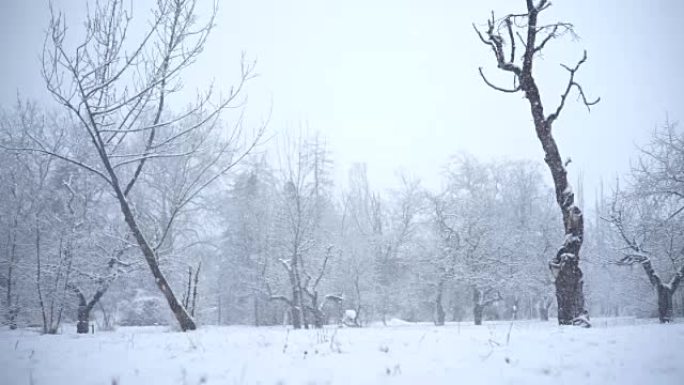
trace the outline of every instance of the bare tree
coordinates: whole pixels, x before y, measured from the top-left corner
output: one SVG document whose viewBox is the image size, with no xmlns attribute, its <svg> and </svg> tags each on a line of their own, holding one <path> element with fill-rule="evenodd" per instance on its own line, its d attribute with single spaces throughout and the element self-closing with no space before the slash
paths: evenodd
<svg viewBox="0 0 684 385">
<path fill-rule="evenodd" d="M 206 25 L 197 25 L 196 0 L 165 0 L 157 2 L 147 29 L 138 43 L 132 41 L 129 27 L 132 17 L 122 1 L 109 0 L 95 3 L 85 21 L 85 37 L 71 50 L 66 38 L 67 27 L 63 16 L 53 11 L 44 46 L 42 74 L 49 91 L 74 121 L 72 128 L 80 134 L 70 148 L 65 150 L 38 136 L 27 133 L 31 141 L 29 145 L 10 149 L 48 155 L 84 169 L 98 176 L 113 194 L 133 238 L 140 249 L 159 289 L 166 299 L 182 330 L 196 329 L 195 322 L 178 299 L 159 265 L 159 250 L 172 230 L 174 220 L 191 201 L 216 180 L 230 170 L 254 148 L 265 129 L 262 125 L 249 140 L 243 133 L 241 117 L 230 130 L 221 130 L 226 126 L 219 118 L 226 109 L 242 106 L 242 88 L 254 76 L 252 64 L 243 60 L 238 83 L 227 95 L 215 97 L 212 88 L 197 95 L 196 102 L 179 115 L 168 111 L 169 98 L 181 89 L 181 73 L 193 64 L 204 47 L 216 13 L 216 3 Z M 141 224 L 141 217 L 133 190 L 146 171 L 146 163 L 163 159 L 181 159 L 192 164 L 193 175 L 174 193 L 175 203 L 170 216 L 156 230 L 157 237 L 151 238 Z M 83 155 L 81 148 L 87 148 L 91 151 Z"/>
<path fill-rule="evenodd" d="M 424 208 L 425 196 L 420 180 L 404 175 L 399 175 L 400 186 L 397 190 L 389 192 L 393 199 L 384 201 L 378 196 L 372 202 L 372 221 L 374 228 L 374 267 L 375 293 L 377 297 L 376 306 L 384 325 L 387 323 L 387 317 L 397 313 L 400 309 L 400 304 L 405 301 L 408 296 L 405 292 L 409 287 L 408 279 L 412 265 L 413 250 L 416 245 L 416 234 L 419 226 L 418 222 Z"/>
<path fill-rule="evenodd" d="M 483 32 L 473 25 L 480 41 L 491 49 L 499 69 L 513 76 L 513 86 L 509 89 L 494 84 L 485 77 L 483 70 L 479 69 L 483 81 L 490 87 L 498 91 L 509 93 L 523 92 L 529 103 L 536 133 L 545 154 L 545 161 L 551 172 L 555 186 L 556 200 L 561 210 L 566 237 L 563 244 L 549 264 L 555 276 L 556 294 L 558 305 L 558 324 L 567 325 L 572 324 L 590 326 L 584 300 L 582 272 L 579 266 L 579 254 L 584 236 L 584 227 L 581 209 L 575 203 L 575 197 L 568 181 L 566 168 L 552 133 L 552 125 L 561 116 L 567 97 L 574 88 L 578 91 L 583 103 L 588 109 L 598 103 L 600 99 L 590 100 L 586 97 L 582 87 L 575 78 L 577 72 L 587 58 L 586 51 L 580 60 L 573 66 L 561 65 L 569 74 L 569 79 L 558 106 L 549 115 L 545 114 L 538 85 L 533 75 L 533 67 L 535 60 L 550 41 L 568 34 L 574 34 L 573 24 L 563 22 L 541 24 L 538 16 L 552 5 L 548 0 L 526 0 L 526 12 L 506 15 L 502 18 L 496 19 L 493 12 L 487 23 L 487 29 Z M 518 45 L 522 45 L 522 58 L 516 57 Z"/>
<path fill-rule="evenodd" d="M 617 263 L 623 265 L 641 264 L 651 285 L 656 289 L 659 320 L 663 323 L 671 322 L 673 318 L 673 296 L 684 277 L 684 237 L 681 213 L 684 209 L 684 136 L 674 123 L 667 120 L 663 127 L 655 130 L 648 145 L 640 149 L 642 154 L 632 169 L 632 182 L 625 193 L 616 188 L 609 215 L 605 219 L 611 223 L 625 246 L 624 256 Z M 661 267 L 669 267 L 672 271 L 672 278 L 666 282 L 656 271 L 655 260 L 663 260 Z M 661 254 L 655 259 L 654 254 Z"/>
<path fill-rule="evenodd" d="M 438 269 L 438 281 L 455 279 L 461 282 L 465 290 L 472 290 L 472 311 L 474 324 L 481 325 L 485 308 L 502 299 L 499 293 L 499 286 L 506 263 L 498 251 L 497 243 L 494 236 L 498 231 L 497 224 L 502 221 L 497 216 L 495 211 L 496 187 L 491 167 L 481 163 L 466 154 L 456 157 L 447 169 L 447 184 L 445 190 L 435 200 L 434 221 L 440 247 L 436 257 L 433 261 Z"/>
<path fill-rule="evenodd" d="M 26 266 L 30 257 L 34 257 L 35 284 L 37 305 L 45 333 L 57 333 L 62 319 L 63 311 L 68 308 L 69 288 L 85 268 L 77 264 L 93 258 L 78 258 L 86 252 L 93 238 L 87 229 L 96 221 L 91 218 L 92 195 L 97 195 L 97 189 L 93 189 L 84 200 L 75 192 L 71 185 L 88 180 L 80 175 L 80 171 L 65 163 L 56 163 L 53 157 L 22 152 L 3 151 L 3 155 L 7 156 L 3 166 L 7 167 L 6 180 L 12 182 L 8 192 L 13 199 L 6 202 L 13 205 L 8 239 L 8 285 L 7 289 L 10 327 L 15 326 L 19 308 L 19 297 L 17 275 L 22 273 L 21 265 Z M 60 125 L 62 121 L 52 120 L 32 103 L 19 102 L 13 113 L 3 115 L 1 126 L 0 148 L 28 146 L 34 138 L 53 138 L 49 129 L 51 124 Z M 26 255 L 29 238 L 34 250 L 31 256 Z M 57 140 L 55 148 L 64 149 L 64 144 Z"/>
<path fill-rule="evenodd" d="M 12 329 L 17 329 L 17 319 L 21 310 L 22 294 L 19 289 L 20 265 L 22 255 L 19 245 L 21 241 L 20 234 L 22 230 L 20 220 L 28 211 L 28 200 L 22 190 L 22 185 L 26 184 L 25 179 L 20 177 L 26 171 L 20 169 L 18 159 L 10 154 L 2 153 L 0 157 L 3 166 L 0 172 L 0 179 L 6 182 L 0 186 L 4 198 L 1 202 L 0 209 L 0 225 L 6 233 L 0 240 L 4 257 L 2 261 L 5 265 L 0 280 L 0 287 L 5 290 L 4 301 L 4 316 L 6 324 Z"/>
<path fill-rule="evenodd" d="M 481 289 L 475 286 L 473 289 L 473 298 L 474 308 L 473 306 L 474 324 L 477 325 L 481 325 L 483 318 L 483 312 L 486 307 L 491 305 L 494 303 L 503 299 L 499 291 L 489 287 L 485 289 Z"/>
<path fill-rule="evenodd" d="M 369 300 L 373 283 L 373 259 L 378 248 L 376 246 L 382 234 L 383 228 L 380 197 L 372 191 L 368 179 L 366 164 L 358 163 L 351 166 L 349 171 L 348 190 L 343 194 L 342 215 L 340 223 L 340 236 L 342 240 L 340 246 L 343 262 L 340 267 L 344 278 L 342 284 L 345 292 L 352 293 L 347 299 L 354 309 L 347 308 L 343 317 L 343 323 L 349 326 L 360 327 L 362 318 L 367 318 L 370 314 L 371 304 Z"/>
<path fill-rule="evenodd" d="M 621 210 L 614 210 L 609 219 L 627 246 L 628 251 L 624 253 L 626 255 L 616 263 L 623 265 L 641 264 L 651 284 L 656 289 L 658 308 L 658 316 L 661 323 L 670 323 L 673 319 L 673 294 L 675 293 L 684 277 L 684 263 L 679 260 L 679 267 L 675 267 L 674 273 L 670 280 L 665 282 L 655 270 L 652 260 L 651 254 L 643 249 L 642 245 L 636 240 L 636 237 L 630 238 L 626 232 Z M 684 250 L 683 248 L 678 254 L 681 254 Z M 677 263 L 673 260 L 673 264 Z"/>
<path fill-rule="evenodd" d="M 300 134 L 296 139 L 286 138 L 281 161 L 281 171 L 283 187 L 281 197 L 278 223 L 281 235 L 278 261 L 286 273 L 289 286 L 290 296 L 272 294 L 270 284 L 268 288 L 271 300 L 278 300 L 287 304 L 290 310 L 291 323 L 295 329 L 308 328 L 311 323 L 309 316 L 314 316 L 313 326 L 317 326 L 320 315 L 317 288 L 325 272 L 330 255 L 329 233 L 326 225 L 332 210 L 328 196 L 331 182 L 328 178 L 330 163 L 325 146 L 316 135 L 312 140 L 307 140 Z M 317 271 L 315 280 L 312 272 Z"/>
<path fill-rule="evenodd" d="M 461 240 L 457 231 L 450 226 L 448 218 L 447 207 L 447 203 L 442 195 L 441 197 L 432 197 L 432 202 L 434 206 L 434 220 L 437 228 L 436 231 L 439 235 L 438 246 L 438 251 L 435 257 L 431 259 L 432 264 L 437 268 L 437 281 L 435 301 L 435 326 L 444 326 L 446 315 L 443 304 L 443 295 L 445 288 L 446 282 L 455 278 L 455 272 L 458 266 L 458 252 L 462 249 Z"/>
</svg>

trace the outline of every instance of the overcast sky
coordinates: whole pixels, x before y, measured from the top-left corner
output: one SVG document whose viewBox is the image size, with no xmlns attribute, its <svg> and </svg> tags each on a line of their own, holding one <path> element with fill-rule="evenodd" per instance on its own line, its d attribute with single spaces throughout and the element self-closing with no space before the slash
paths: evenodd
<svg viewBox="0 0 684 385">
<path fill-rule="evenodd" d="M 451 155 L 463 150 L 483 159 L 524 158 L 543 160 L 543 154 L 533 130 L 528 107 L 521 94 L 500 94 L 483 85 L 476 70 L 480 65 L 492 79 L 504 79 L 497 72 L 490 51 L 479 42 L 470 23 L 484 23 L 492 10 L 502 14 L 524 10 L 524 0 L 455 1 L 451 0 L 351 0 L 339 1 L 309 0 L 222 0 L 215 29 L 203 56 L 184 80 L 185 85 L 194 89 L 214 80 L 226 91 L 235 77 L 241 51 L 258 60 L 259 77 L 249 87 L 249 115 L 255 120 L 267 115 L 272 104 L 271 134 L 302 125 L 321 132 L 328 139 L 340 181 L 352 162 L 366 161 L 374 187 L 393 187 L 398 169 L 419 177 L 430 187 L 438 187 L 440 171 Z M 581 39 L 555 41 L 535 67 L 546 108 L 555 108 L 568 75 L 558 63 L 574 64 L 586 48 L 590 58 L 577 76 L 590 97 L 600 96 L 603 101 L 589 112 L 572 97 L 563 115 L 554 126 L 561 154 L 574 160 L 569 168 L 573 185 L 580 170 L 584 174 L 585 196 L 590 200 L 601 177 L 608 181 L 629 169 L 629 159 L 635 155 L 635 144 L 646 140 L 651 130 L 669 114 L 671 121 L 684 119 L 683 27 L 684 2 L 677 0 L 557 0 L 543 16 L 546 23 L 560 20 L 573 22 Z M 48 18 L 47 0 L 1 0 L 0 4 L 0 103 L 5 106 L 14 102 L 17 94 L 40 100 L 48 99 L 39 72 L 38 59 Z M 65 12 L 70 23 L 80 22 L 85 12 L 85 0 L 54 0 L 54 7 Z M 149 17 L 142 12 L 134 13 L 139 22 Z"/>
</svg>

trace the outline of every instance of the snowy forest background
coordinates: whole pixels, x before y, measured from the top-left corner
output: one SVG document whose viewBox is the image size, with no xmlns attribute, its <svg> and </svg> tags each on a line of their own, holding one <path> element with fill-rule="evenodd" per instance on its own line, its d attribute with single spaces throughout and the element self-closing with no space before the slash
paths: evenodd
<svg viewBox="0 0 684 385">
<path fill-rule="evenodd" d="M 183 86 L 180 75 L 201 53 L 212 23 L 198 24 L 192 13 L 193 2 L 160 2 L 150 34 L 131 45 L 126 39 L 127 14 L 111 0 L 94 9 L 84 37 L 69 35 L 59 13 L 53 13 L 42 58 L 42 76 L 58 107 L 21 99 L 13 106 L 3 106 L 0 115 L 0 283 L 2 322 L 12 328 L 36 327 L 48 334 L 94 322 L 100 330 L 133 325 L 177 325 L 186 330 L 195 321 L 200 325 L 289 325 L 305 328 L 341 323 L 354 327 L 399 319 L 412 322 L 468 321 L 553 318 L 556 312 L 553 279 L 547 263 L 564 239 L 563 226 L 548 172 L 539 158 L 484 160 L 459 152 L 443 165 L 441 189 L 424 188 L 418 175 L 398 174 L 399 189 L 377 189 L 362 162 L 347 169 L 347 181 L 334 181 L 335 159 L 324 136 L 315 129 L 285 129 L 267 124 L 248 126 L 242 119 L 244 89 L 255 75 L 254 63 L 244 58 L 237 83 L 223 94 L 213 89 L 202 91 L 185 107 L 172 109 L 167 101 Z M 581 177 L 573 181 L 577 203 L 584 212 L 585 239 L 581 254 L 589 315 L 659 317 L 657 288 L 672 281 L 672 316 L 684 316 L 684 291 L 676 289 L 684 273 L 684 213 L 684 132 L 669 120 L 655 129 L 650 142 L 641 143 L 630 173 L 605 182 L 595 199 L 585 199 Z"/>
<path fill-rule="evenodd" d="M 514 305 L 518 318 L 548 318 L 554 312 L 553 283 L 546 263 L 563 234 L 551 189 L 538 162 L 529 160 L 484 161 L 459 153 L 444 167 L 444 190 L 431 192 L 421 186 L 419 179 L 401 175 L 401 190 L 377 191 L 368 179 L 364 163 L 350 169 L 346 187 L 336 186 L 330 177 L 334 161 L 326 150 L 324 138 L 302 133 L 286 138 L 277 154 L 259 152 L 246 157 L 227 178 L 209 188 L 198 198 L 178 210 L 179 195 L 193 175 L 189 160 L 167 159 L 149 165 L 131 197 L 147 238 L 159 243 L 159 263 L 174 289 L 201 324 L 277 325 L 294 321 L 288 313 L 294 289 L 289 274 L 298 274 L 302 291 L 303 325 L 317 325 L 341 322 L 347 308 L 357 312 L 359 325 L 394 318 L 412 321 L 471 321 L 481 306 L 485 319 L 511 319 Z M 3 323 L 11 325 L 42 327 L 48 333 L 75 322 L 82 294 L 89 302 L 95 293 L 103 293 L 92 311 L 99 328 L 107 329 L 116 325 L 174 324 L 164 299 L 158 293 L 138 248 L 131 243 L 116 202 L 97 177 L 46 155 L 2 151 L 1 269 Z M 619 190 L 606 187 L 603 198 L 592 202 L 582 200 L 581 180 L 578 181 L 580 202 L 590 214 L 585 220 L 587 234 L 583 252 L 588 309 L 593 316 L 657 316 L 656 297 L 649 281 L 639 266 L 619 266 L 625 242 L 606 219 L 620 209 L 628 232 L 654 255 L 655 270 L 674 274 L 683 262 L 682 215 L 676 215 L 683 186 L 669 186 L 664 178 L 668 168 L 683 170 L 682 134 L 669 124 L 645 147 L 633 173 L 622 178 Z M 67 137 L 70 121 L 59 114 L 47 115 L 32 103 L 2 111 L 3 146 L 30 146 L 31 135 L 58 136 L 61 152 L 76 154 L 80 151 L 77 138 Z M 681 291 L 674 296 L 675 315 L 684 315 L 684 296 Z M 170 216 L 177 216 L 167 236 L 162 240 Z M 64 132 L 47 129 L 59 119 Z M 660 193 L 670 187 L 680 187 L 669 196 Z M 674 163 L 662 165 L 660 155 Z"/>
</svg>

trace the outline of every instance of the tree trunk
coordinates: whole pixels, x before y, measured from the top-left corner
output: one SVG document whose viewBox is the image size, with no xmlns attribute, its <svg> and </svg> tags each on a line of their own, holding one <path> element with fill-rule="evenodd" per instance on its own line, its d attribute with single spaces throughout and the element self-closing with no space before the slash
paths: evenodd
<svg viewBox="0 0 684 385">
<path fill-rule="evenodd" d="M 254 323 L 256 327 L 259 327 L 261 323 L 260 319 L 259 308 L 258 294 L 255 293 L 253 297 L 253 307 Z"/>
<path fill-rule="evenodd" d="M 551 172 L 554 183 L 557 203 L 562 213 L 565 235 L 565 240 L 554 259 L 549 263 L 555 277 L 556 296 L 558 304 L 558 321 L 560 325 L 580 324 L 589 327 L 588 314 L 584 307 L 584 299 L 582 274 L 579 264 L 579 254 L 583 241 L 584 229 L 582 212 L 574 203 L 574 194 L 567 178 L 567 173 L 557 146 L 552 134 L 550 121 L 545 118 L 538 89 L 531 75 L 524 74 L 530 77 L 523 77 L 520 82 L 530 104 L 536 132 L 545 154 L 545 160 Z M 531 18 L 529 23 L 537 22 Z"/>
<path fill-rule="evenodd" d="M 473 307 L 474 325 L 482 325 L 483 312 L 484 308 L 483 304 L 484 298 L 484 292 L 476 287 L 473 287 Z"/>
<path fill-rule="evenodd" d="M 584 301 L 582 273 L 576 260 L 574 261 L 568 261 L 561 267 L 560 272 L 555 281 L 556 295 L 558 306 L 558 320 L 561 325 L 582 325 L 582 316 L 587 314 L 584 308 Z"/>
<path fill-rule="evenodd" d="M 455 322 L 460 322 L 462 319 L 463 313 L 462 315 L 461 309 L 459 306 L 458 296 L 457 291 L 454 290 L 451 296 L 451 301 L 452 321 Z"/>
<path fill-rule="evenodd" d="M 676 291 L 684 275 L 684 265 L 677 271 L 668 284 L 663 283 L 660 277 L 655 271 L 649 258 L 645 258 L 644 260 L 640 261 L 652 285 L 656 288 L 658 299 L 658 309 L 659 319 L 661 323 L 670 323 L 673 319 L 674 314 L 673 303 L 673 295 Z"/>
<path fill-rule="evenodd" d="M 89 334 L 89 316 L 90 310 L 85 302 L 84 298 L 79 300 L 77 316 L 77 334 Z"/>
<path fill-rule="evenodd" d="M 584 307 L 584 300 L 582 272 L 579 266 L 579 254 L 583 241 L 584 229 L 582 212 L 574 203 L 574 195 L 567 179 L 567 172 L 562 161 L 557 145 L 552 135 L 550 122 L 545 118 L 539 92 L 530 74 L 528 79 L 523 78 L 523 88 L 530 103 L 536 131 L 545 153 L 545 160 L 551 172 L 554 183 L 557 202 L 562 213 L 565 235 L 565 240 L 554 259 L 549 263 L 555 277 L 556 296 L 558 303 L 558 322 L 562 325 L 570 325 L 574 324 L 588 326 L 588 314 Z"/>
<path fill-rule="evenodd" d="M 435 321 L 435 326 L 443 326 L 445 323 L 445 317 L 446 315 L 443 306 L 442 301 L 444 284 L 444 280 L 442 278 L 439 282 L 437 289 L 437 295 L 435 301 L 436 314 Z"/>
<path fill-rule="evenodd" d="M 8 312 L 8 323 L 10 330 L 16 330 L 17 328 L 17 324 L 16 320 L 18 315 L 19 307 L 17 306 L 13 306 L 15 307 L 10 308 Z"/>
<path fill-rule="evenodd" d="M 297 281 L 293 271 L 290 271 L 290 277 L 292 288 L 291 318 L 293 329 L 302 329 L 302 308 L 301 293 L 298 289 Z"/>
<path fill-rule="evenodd" d="M 45 303 L 43 297 L 41 285 L 41 234 L 37 222 L 35 227 L 36 235 L 35 241 L 36 257 L 36 286 L 43 324 L 43 334 L 48 334 L 48 322 L 46 312 Z"/>
<path fill-rule="evenodd" d="M 481 289 L 474 285 L 473 290 L 473 309 L 474 321 L 475 325 L 481 325 L 483 317 L 483 312 L 486 307 L 502 299 L 499 291 L 496 291 L 491 288 Z M 491 296 L 493 292 L 495 295 Z"/>
<path fill-rule="evenodd" d="M 114 180 L 115 189 L 125 221 L 135 238 L 155 280 L 157 286 L 164 296 L 182 331 L 192 330 L 196 330 L 196 324 L 185 308 L 179 301 L 169 284 L 165 276 L 159 266 L 156 252 L 151 246 L 145 238 L 136 221 L 125 196 L 118 186 L 118 182 L 114 179 L 115 175 L 112 170 L 110 174 Z"/>
<path fill-rule="evenodd" d="M 673 316 L 673 293 L 671 289 L 667 286 L 662 284 L 657 286 L 658 304 L 658 309 L 659 319 L 661 323 L 668 323 L 672 322 Z"/>
<path fill-rule="evenodd" d="M 110 284 L 103 284 L 95 293 L 90 301 L 88 301 L 82 291 L 77 286 L 69 284 L 67 287 L 74 291 L 78 299 L 77 318 L 77 334 L 87 334 L 89 331 L 89 319 L 90 313 L 96 304 L 98 304 L 100 300 L 107 290 Z M 110 324 L 104 311 L 104 307 L 102 307 L 103 313 L 105 316 L 105 324 Z"/>
<path fill-rule="evenodd" d="M 9 252 L 9 259 L 7 277 L 7 291 L 6 295 L 7 303 L 7 312 L 6 317 L 10 330 L 14 330 L 18 327 L 16 321 L 19 311 L 19 305 L 18 294 L 13 293 L 13 290 L 16 280 L 13 275 L 16 255 L 16 228 L 18 227 L 16 214 L 13 220 L 13 229 L 9 232 L 8 237 Z"/>
<path fill-rule="evenodd" d="M 482 325 L 483 315 L 484 306 L 477 304 L 475 304 L 473 310 L 474 320 L 474 324 L 477 325 Z"/>
<path fill-rule="evenodd" d="M 197 299 L 198 295 L 198 287 L 199 275 L 201 267 L 201 261 L 200 261 L 195 271 L 194 281 L 194 285 L 192 297 L 190 314 L 192 318 L 193 317 L 195 316 L 196 304 Z"/>
<path fill-rule="evenodd" d="M 113 189 L 126 223 L 134 237 L 155 280 L 157 286 L 164 296 L 182 331 L 192 330 L 196 330 L 196 324 L 186 309 L 176 296 L 159 266 L 157 252 L 147 240 L 139 226 L 127 197 L 127 192 L 122 189 L 117 175 L 108 156 L 104 151 L 100 151 L 100 157 L 110 179 L 111 185 Z M 104 148 L 104 144 L 99 136 L 95 138 L 96 140 L 96 147 L 98 147 L 98 139 L 100 148 Z M 135 180 L 130 180 L 128 190 Z M 139 169 L 143 166 L 141 162 Z"/>
<path fill-rule="evenodd" d="M 314 327 L 318 329 L 322 328 L 324 320 L 323 319 L 324 316 L 318 304 L 318 292 L 314 292 L 312 298 L 312 311 L 314 319 Z"/>
</svg>

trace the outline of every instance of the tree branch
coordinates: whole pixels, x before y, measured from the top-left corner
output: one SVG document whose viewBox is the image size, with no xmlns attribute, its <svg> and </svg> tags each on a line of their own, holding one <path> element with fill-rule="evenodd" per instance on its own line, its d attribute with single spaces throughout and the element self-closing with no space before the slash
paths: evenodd
<svg viewBox="0 0 684 385">
<path fill-rule="evenodd" d="M 479 67 L 478 69 L 481 77 L 485 83 L 486 84 L 490 87 L 498 91 L 506 93 L 514 93 L 519 91 L 522 89 L 521 88 L 519 84 L 516 88 L 510 89 L 506 89 L 495 85 L 488 80 L 483 73 L 482 67 Z"/>
<path fill-rule="evenodd" d="M 590 107 L 599 103 L 600 97 L 592 101 L 588 101 L 584 92 L 580 84 L 575 82 L 574 78 L 581 65 L 587 60 L 587 53 L 585 49 L 582 59 L 572 68 L 562 64 L 560 65 L 570 73 L 570 77 L 568 83 L 564 92 L 561 96 L 561 100 L 555 112 L 551 114 L 547 117 L 547 125 L 550 127 L 555 120 L 559 117 L 564 107 L 566 99 L 573 87 L 576 87 L 584 104 L 590 112 Z"/>
</svg>

